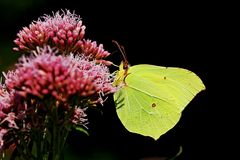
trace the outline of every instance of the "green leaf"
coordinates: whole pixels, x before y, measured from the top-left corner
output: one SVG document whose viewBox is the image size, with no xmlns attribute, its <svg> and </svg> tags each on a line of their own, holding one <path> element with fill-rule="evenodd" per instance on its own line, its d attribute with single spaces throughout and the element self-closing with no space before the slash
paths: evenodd
<svg viewBox="0 0 240 160">
<path fill-rule="evenodd" d="M 122 123 L 129 131 L 143 135 L 152 137 L 156 140 L 162 135 L 175 126 L 181 117 L 181 113 L 187 105 L 200 91 L 206 89 L 200 78 L 192 72 L 181 68 L 167 67 L 163 67 L 151 65 L 137 65 L 131 67 L 126 70 L 120 68 L 115 81 L 115 86 L 124 85 L 119 91 L 114 94 L 114 99 L 117 109 L 117 113 Z"/>
<path fill-rule="evenodd" d="M 178 153 L 173 157 L 168 160 L 174 160 L 182 154 L 183 148 L 184 147 L 180 146 Z"/>
<path fill-rule="evenodd" d="M 33 141 L 32 151 L 31 152 L 33 156 L 37 157 L 37 145 L 35 141 Z"/>
<path fill-rule="evenodd" d="M 89 135 L 88 131 L 84 128 L 79 126 L 77 126 L 73 128 L 77 129 L 76 130 L 81 132 L 87 135 L 88 137 Z"/>
</svg>

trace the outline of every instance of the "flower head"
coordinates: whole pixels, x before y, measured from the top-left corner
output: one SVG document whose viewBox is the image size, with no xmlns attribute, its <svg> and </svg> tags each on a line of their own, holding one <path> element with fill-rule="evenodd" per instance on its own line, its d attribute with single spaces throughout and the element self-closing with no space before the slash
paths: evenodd
<svg viewBox="0 0 240 160">
<path fill-rule="evenodd" d="M 93 57 L 97 59 L 102 59 L 110 55 L 111 54 L 103 49 L 103 45 L 101 44 L 98 46 L 96 42 L 96 41 L 86 40 L 82 40 L 84 41 L 79 41 L 76 45 L 76 46 L 81 48 L 82 54 L 83 52 L 86 56 L 90 56 Z"/>
<path fill-rule="evenodd" d="M 113 91 L 111 75 L 107 67 L 101 64 L 97 64 L 93 61 L 89 61 L 87 57 L 83 55 L 79 56 L 73 56 L 72 54 L 67 56 L 59 55 L 53 50 L 49 47 L 39 48 L 35 55 L 29 58 L 22 57 L 20 61 L 17 65 L 17 69 L 14 71 L 10 71 L 5 75 L 6 79 L 5 81 L 6 85 L 9 89 L 15 89 L 17 93 L 25 97 L 28 96 L 35 96 L 40 98 L 49 97 L 53 97 L 60 101 L 67 101 L 71 97 L 75 96 L 82 97 L 95 97 L 102 98 L 98 96 L 101 92 L 105 94 Z"/>
<path fill-rule="evenodd" d="M 62 151 L 65 142 L 58 144 L 58 139 L 65 139 L 72 128 L 86 127 L 87 121 L 86 109 L 90 106 L 96 106 L 97 103 L 103 104 L 105 100 L 103 97 L 110 93 L 116 92 L 117 88 L 112 84 L 115 75 L 110 73 L 107 66 L 113 63 L 103 59 L 111 54 L 104 49 L 102 44 L 98 45 L 96 41 L 92 41 L 85 38 L 85 28 L 79 16 L 67 10 L 55 12 L 52 16 L 48 15 L 41 16 L 38 20 L 31 23 L 28 27 L 24 27 L 17 35 L 17 37 L 14 41 L 17 46 L 13 49 L 16 51 L 21 51 L 30 53 L 30 55 L 21 57 L 16 65 L 16 69 L 3 74 L 5 79 L 3 84 L 0 78 L 0 158 L 2 158 L 3 150 L 13 146 L 15 155 L 11 159 L 19 158 L 20 159 L 34 159 L 36 155 L 31 155 L 34 143 L 36 143 L 37 149 L 37 156 L 48 157 L 57 157 Z M 59 149 L 55 154 L 55 149 Z"/>
<path fill-rule="evenodd" d="M 49 45 L 53 47 L 57 47 L 59 51 L 65 54 L 72 52 L 73 53 L 78 53 L 87 55 L 91 55 L 92 58 L 97 59 L 103 58 L 107 57 L 110 53 L 104 50 L 101 43 L 98 47 L 96 43 L 97 42 L 93 42 L 83 39 L 85 34 L 85 27 L 82 23 L 80 17 L 74 13 L 72 13 L 68 10 L 60 12 L 56 12 L 53 16 L 45 15 L 39 18 L 38 21 L 35 21 L 30 24 L 29 27 L 24 27 L 17 35 L 18 37 L 14 41 L 17 46 L 13 50 L 19 51 L 23 51 L 30 52 L 36 49 L 37 45 L 42 47 L 45 45 Z"/>
<path fill-rule="evenodd" d="M 16 144 L 20 138 L 15 135 L 18 132 L 24 133 L 26 141 L 30 138 L 32 128 L 36 128 L 42 131 L 50 124 L 46 124 L 46 119 L 51 113 L 53 108 L 57 108 L 58 116 L 58 123 L 65 124 L 69 124 L 75 126 L 85 126 L 87 121 L 84 107 L 85 108 L 92 105 L 103 102 L 102 96 L 115 91 L 115 89 L 112 85 L 113 78 L 106 66 L 102 64 L 98 64 L 94 61 L 90 61 L 89 58 L 83 55 L 79 56 L 71 54 L 69 55 L 58 55 L 56 50 L 53 49 L 48 46 L 41 48 L 37 48 L 37 51 L 29 57 L 24 56 L 20 59 L 16 69 L 7 73 L 4 73 L 5 79 L 5 83 L 4 85 L 0 83 L 0 149 L 5 148 L 9 145 Z M 10 137 L 17 137 L 14 141 Z M 50 120 L 49 123 L 53 124 Z M 64 117 L 70 117 L 67 119 Z"/>
</svg>

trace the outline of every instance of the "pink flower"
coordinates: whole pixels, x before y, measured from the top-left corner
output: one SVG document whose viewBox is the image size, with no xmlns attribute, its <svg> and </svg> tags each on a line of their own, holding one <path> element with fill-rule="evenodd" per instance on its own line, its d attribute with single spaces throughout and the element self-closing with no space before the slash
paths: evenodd
<svg viewBox="0 0 240 160">
<path fill-rule="evenodd" d="M 10 128 L 12 128 L 19 129 L 15 121 L 16 117 L 14 112 L 11 112 L 7 114 L 5 119 L 2 120 L 0 124 L 4 123 L 5 121 L 8 122 L 9 129 Z"/>
<path fill-rule="evenodd" d="M 19 129 L 19 127 L 17 125 L 15 120 L 17 119 L 15 112 L 17 113 L 18 112 L 20 108 L 18 108 L 18 102 L 14 100 L 18 99 L 16 97 L 15 99 L 15 94 L 14 90 L 13 90 L 9 92 L 6 90 L 5 85 L 0 84 L 1 87 L 0 87 L 2 91 L 0 92 L 3 94 L 0 94 L 0 152 L 4 147 L 6 139 L 5 140 L 4 135 L 8 134 L 7 130 L 8 131 L 11 129 Z M 8 144 L 10 144 L 9 139 L 7 140 Z M 16 105 L 13 104 L 15 103 Z M 20 103 L 19 106 L 21 105 Z M 12 137 L 11 135 L 10 137 Z"/>
<path fill-rule="evenodd" d="M 35 96 L 41 98 L 52 96 L 58 100 L 65 102 L 70 98 L 74 96 L 83 97 L 96 97 L 93 99 L 99 98 L 99 93 L 107 94 L 115 90 L 111 83 L 113 79 L 111 74 L 106 66 L 101 64 L 97 64 L 93 61 L 89 61 L 87 57 L 83 56 L 73 56 L 72 54 L 68 56 L 57 55 L 56 52 L 49 47 L 45 47 L 43 48 L 39 48 L 35 55 L 29 58 L 22 57 L 20 61 L 17 65 L 17 69 L 15 71 L 11 71 L 5 74 L 5 82 L 8 89 L 15 89 L 18 94 L 24 97 L 29 96 Z"/>
<path fill-rule="evenodd" d="M 72 13 L 68 10 L 60 12 L 57 12 L 52 16 L 47 15 L 40 17 L 38 21 L 35 21 L 27 27 L 23 27 L 23 29 L 17 34 L 18 38 L 13 41 L 18 46 L 13 49 L 19 51 L 23 51 L 30 52 L 36 49 L 37 45 L 42 47 L 45 45 L 49 45 L 53 47 L 57 47 L 59 51 L 65 54 L 72 52 L 73 53 L 78 53 L 87 55 L 91 55 L 92 58 L 98 59 L 107 57 L 110 53 L 104 50 L 102 44 L 97 46 L 96 42 L 92 42 L 88 40 L 84 40 L 85 31 L 85 27 L 82 22 L 79 16 L 74 13 Z"/>
<path fill-rule="evenodd" d="M 77 48 L 79 48 L 78 52 L 79 50 L 82 53 L 84 53 L 84 55 L 89 56 L 92 58 L 98 59 L 97 60 L 97 62 L 102 63 L 107 65 L 111 65 L 112 63 L 110 61 L 102 60 L 104 58 L 110 55 L 110 53 L 109 52 L 104 50 L 103 48 L 103 44 L 100 44 L 98 47 L 96 41 L 86 40 L 81 40 L 83 41 L 78 41 L 78 43 L 76 45 Z"/>
<path fill-rule="evenodd" d="M 22 101 L 18 98 L 21 98 L 16 94 L 15 90 L 8 91 L 5 89 L 3 89 L 2 95 L 0 95 L 0 125 L 2 125 L 6 121 L 9 127 L 10 128 L 14 128 L 18 129 L 18 127 L 15 122 L 15 119 L 17 119 L 17 116 L 15 115 L 24 110 L 26 110 L 26 108 L 22 107 L 22 103 L 19 101 Z M 5 88 L 4 86 L 2 87 Z"/>
<path fill-rule="evenodd" d="M 37 128 L 40 130 L 44 130 L 50 124 L 45 124 L 46 117 L 49 117 L 52 107 L 57 107 L 59 118 L 56 123 L 63 124 L 70 124 L 74 126 L 85 126 L 87 122 L 86 114 L 84 113 L 85 109 L 81 109 L 81 105 L 85 108 L 88 106 L 95 105 L 104 101 L 103 96 L 115 91 L 115 87 L 112 86 L 113 79 L 112 74 L 109 73 L 108 67 L 102 64 L 98 64 L 94 61 L 90 61 L 89 58 L 83 55 L 58 55 L 56 50 L 53 49 L 48 46 L 42 48 L 38 48 L 29 58 L 24 56 L 20 59 L 16 69 L 7 73 L 4 73 L 5 79 L 5 84 L 0 84 L 0 128 L 9 131 L 0 138 L 0 149 L 8 147 L 8 146 L 16 143 L 20 140 L 16 133 L 24 133 L 25 137 L 23 138 L 27 141 L 29 140 L 32 128 Z M 13 142 L 12 137 L 16 137 Z M 70 117 L 66 120 L 64 117 Z"/>
<path fill-rule="evenodd" d="M 71 122 L 76 125 L 84 125 L 87 121 L 86 116 L 88 115 L 85 114 L 84 109 L 83 109 L 76 107 L 75 106 L 74 112 L 72 117 Z"/>
</svg>

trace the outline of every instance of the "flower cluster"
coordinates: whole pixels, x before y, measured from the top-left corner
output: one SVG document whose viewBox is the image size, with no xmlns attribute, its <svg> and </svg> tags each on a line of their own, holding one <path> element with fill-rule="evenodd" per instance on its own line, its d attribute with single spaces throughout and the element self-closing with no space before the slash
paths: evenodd
<svg viewBox="0 0 240 160">
<path fill-rule="evenodd" d="M 99 94 L 100 92 L 105 94 L 113 91 L 111 74 L 106 66 L 100 64 L 96 64 L 95 61 L 90 61 L 85 55 L 75 56 L 71 54 L 67 56 L 62 55 L 58 55 L 49 47 L 45 47 L 43 48 L 38 48 L 38 49 L 34 56 L 26 58 L 27 57 L 22 57 L 19 64 L 17 64 L 17 68 L 14 72 L 10 71 L 5 76 L 6 80 L 6 84 L 9 89 L 14 89 L 21 95 L 25 97 L 28 95 L 36 96 L 42 98 L 52 96 L 60 101 L 67 101 L 69 97 L 76 95 L 84 97 Z"/>
<path fill-rule="evenodd" d="M 109 71 L 108 66 L 112 62 L 104 60 L 110 53 L 104 50 L 102 44 L 99 45 L 94 41 L 84 39 L 85 29 L 79 16 L 66 10 L 65 11 L 55 13 L 52 17 L 48 15 L 43 16 L 39 20 L 32 23 L 29 27 L 25 27 L 17 34 L 18 38 L 14 41 L 17 46 L 13 49 L 17 51 L 29 52 L 31 55 L 23 55 L 19 60 L 15 69 L 4 74 L 4 81 L 0 83 L 0 160 L 2 151 L 12 146 L 15 148 L 18 156 L 23 159 L 43 159 L 45 155 L 50 159 L 58 159 L 64 146 L 67 135 L 71 128 L 86 127 L 87 121 L 86 109 L 91 106 L 96 106 L 96 104 L 103 104 L 105 96 L 116 91 L 113 82 L 114 77 Z M 33 142 L 38 146 L 37 153 L 32 154 Z M 63 139 L 63 142 L 59 143 L 59 139 Z"/>
<path fill-rule="evenodd" d="M 98 64 L 94 61 L 90 61 L 85 55 L 63 55 L 59 54 L 48 46 L 42 48 L 38 48 L 34 55 L 27 57 L 24 56 L 20 59 L 16 69 L 5 74 L 5 87 L 1 84 L 0 113 L 0 121 L 1 125 L 6 122 L 8 123 L 6 128 L 1 128 L 2 135 L 6 134 L 9 129 L 13 129 L 28 130 L 24 127 L 32 127 L 32 122 L 28 121 L 29 115 L 23 118 L 27 111 L 32 117 L 32 113 L 36 112 L 36 109 L 42 113 L 49 109 L 50 111 L 52 106 L 48 106 L 46 102 L 52 101 L 55 105 L 63 111 L 69 111 L 73 108 L 73 112 L 70 118 L 72 124 L 78 125 L 82 125 L 86 120 L 83 106 L 94 105 L 94 104 L 103 102 L 102 96 L 111 93 L 115 91 L 115 89 L 112 85 L 112 76 L 109 72 L 108 68 L 104 65 Z M 45 129 L 40 122 L 38 128 Z M 8 93 L 5 88 L 15 93 Z M 31 100 L 30 105 L 26 105 L 28 100 Z M 80 105 L 80 107 L 76 107 L 72 105 Z M 24 125 L 20 119 L 24 120 Z M 63 119 L 66 115 L 62 115 Z M 44 117 L 40 119 L 45 119 Z M 64 121 L 60 119 L 59 121 Z"/>
<path fill-rule="evenodd" d="M 53 46 L 58 48 L 58 50 L 65 54 L 70 53 L 82 53 L 90 56 L 95 59 L 101 59 L 107 57 L 110 53 L 104 50 L 102 43 L 98 46 L 96 42 L 84 39 L 85 31 L 85 27 L 82 22 L 79 16 L 66 10 L 61 12 L 56 12 L 53 16 L 46 15 L 42 17 L 37 21 L 35 21 L 27 27 L 23 27 L 23 29 L 17 34 L 18 38 L 13 41 L 18 46 L 13 49 L 16 51 L 21 51 L 30 52 L 36 49 L 36 46 L 41 46 L 48 45 Z"/>
</svg>

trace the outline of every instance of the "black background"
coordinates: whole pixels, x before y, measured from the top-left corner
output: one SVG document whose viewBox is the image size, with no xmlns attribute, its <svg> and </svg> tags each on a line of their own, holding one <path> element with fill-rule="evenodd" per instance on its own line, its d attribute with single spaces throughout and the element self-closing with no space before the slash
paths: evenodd
<svg viewBox="0 0 240 160">
<path fill-rule="evenodd" d="M 191 160 L 204 159 L 214 159 L 217 157 L 224 157 L 226 150 L 230 146 L 224 145 L 225 139 L 226 125 L 222 123 L 222 109 L 218 103 L 213 103 L 216 99 L 212 96 L 214 91 L 218 88 L 217 82 L 213 80 L 214 76 L 219 75 L 215 68 L 221 56 L 218 49 L 221 36 L 219 33 L 222 29 L 219 25 L 219 20 L 223 15 L 219 12 L 217 4 L 203 3 L 177 3 L 169 2 L 168 4 L 148 1 L 138 2 L 130 2 L 118 1 L 104 2 L 80 1 L 68 0 L 63 2 L 55 0 L 49 1 L 33 1 L 26 7 L 21 10 L 3 0 L 1 3 L 1 45 L 8 43 L 10 49 L 13 45 L 12 40 L 16 38 L 16 33 L 24 26 L 28 26 L 32 20 L 37 20 L 38 17 L 44 14 L 49 14 L 60 9 L 69 9 L 77 14 L 81 15 L 83 22 L 86 26 L 86 37 L 104 44 L 105 49 L 113 53 L 108 59 L 119 65 L 122 58 L 117 48 L 113 45 L 112 40 L 116 40 L 125 48 L 130 65 L 140 64 L 144 63 L 165 66 L 179 67 L 191 70 L 197 74 L 203 81 L 207 89 L 196 96 L 184 111 L 180 121 L 175 127 L 156 141 L 150 138 L 131 133 L 124 129 L 121 123 L 117 117 L 111 95 L 103 107 L 99 106 L 103 111 L 89 110 L 89 130 L 90 136 L 86 136 L 78 133 L 72 133 L 68 141 L 71 149 L 77 154 L 82 155 L 82 159 L 100 159 L 105 156 L 105 159 L 139 159 L 149 157 L 170 157 L 175 155 L 178 151 L 181 145 L 183 148 L 183 152 L 177 159 Z M 6 56 L 1 53 L 0 57 L 2 64 L 5 60 Z M 16 62 L 16 52 L 10 62 L 12 63 Z M 4 70 L 8 69 L 5 65 Z"/>
</svg>

